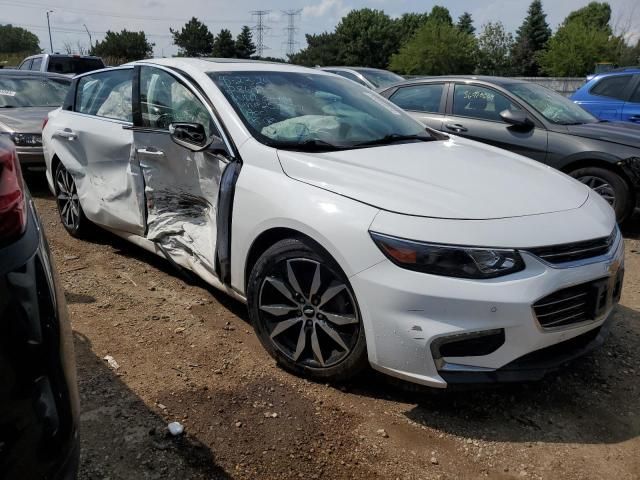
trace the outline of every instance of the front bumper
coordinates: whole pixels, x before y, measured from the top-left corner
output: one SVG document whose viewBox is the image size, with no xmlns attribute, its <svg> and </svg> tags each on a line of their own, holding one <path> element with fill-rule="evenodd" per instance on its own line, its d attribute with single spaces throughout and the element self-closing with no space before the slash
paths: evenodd
<svg viewBox="0 0 640 480">
<path fill-rule="evenodd" d="M 619 235 L 608 254 L 565 268 L 554 267 L 527 253 L 522 253 L 526 266 L 525 270 L 502 278 L 480 281 L 431 275 L 404 270 L 386 260 L 352 277 L 351 282 L 357 296 L 366 331 L 369 360 L 374 368 L 390 375 L 424 385 L 444 388 L 450 383 L 477 381 L 496 381 L 538 379 L 546 372 L 597 345 L 605 335 L 606 329 L 597 332 L 587 344 L 569 353 L 572 344 L 567 343 L 567 352 L 561 349 L 538 365 L 526 362 L 528 355 L 571 340 L 601 327 L 612 312 L 616 302 L 611 300 L 596 319 L 553 329 L 542 329 L 531 306 L 538 300 L 562 289 L 611 276 L 618 276 L 618 269 L 623 269 L 624 247 L 623 236 Z M 492 331 L 504 332 L 504 342 L 489 353 L 475 356 L 437 357 L 432 346 L 443 339 L 464 334 L 474 334 Z"/>
</svg>

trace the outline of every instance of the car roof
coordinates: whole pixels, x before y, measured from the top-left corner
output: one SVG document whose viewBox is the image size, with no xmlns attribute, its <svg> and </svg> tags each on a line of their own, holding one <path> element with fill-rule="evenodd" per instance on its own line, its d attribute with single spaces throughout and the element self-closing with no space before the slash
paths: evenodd
<svg viewBox="0 0 640 480">
<path fill-rule="evenodd" d="M 203 72 L 228 71 L 277 71 L 309 73 L 316 73 L 319 71 L 310 68 L 283 63 L 253 60 L 222 58 L 195 58 L 175 57 L 173 58 L 159 58 L 149 59 L 132 62 L 132 64 L 154 64 L 163 66 L 180 68 L 185 67 L 194 68 Z"/>
<path fill-rule="evenodd" d="M 53 53 L 43 53 L 41 54 L 36 54 L 29 56 L 24 59 L 25 60 L 32 58 L 45 57 L 47 56 L 52 57 L 67 57 L 72 58 L 95 59 L 102 59 L 98 56 L 88 55 L 71 54 Z"/>
<path fill-rule="evenodd" d="M 381 89 L 383 91 L 403 85 L 411 84 L 428 83 L 447 81 L 477 81 L 500 86 L 517 83 L 531 83 L 526 80 L 517 78 L 510 78 L 494 76 L 470 75 L 450 75 L 448 76 L 426 76 L 413 78 L 390 85 Z"/>
<path fill-rule="evenodd" d="M 0 69 L 0 76 L 25 77 L 41 77 L 59 79 L 63 79 L 71 82 L 71 78 L 65 75 L 49 72 L 44 72 L 27 70 L 11 69 Z"/>
<path fill-rule="evenodd" d="M 343 70 L 364 71 L 372 70 L 375 71 L 387 71 L 387 70 L 376 68 L 370 67 L 338 66 L 327 66 L 325 67 L 320 67 L 320 69 L 325 70 L 329 69 L 336 70 Z"/>
</svg>

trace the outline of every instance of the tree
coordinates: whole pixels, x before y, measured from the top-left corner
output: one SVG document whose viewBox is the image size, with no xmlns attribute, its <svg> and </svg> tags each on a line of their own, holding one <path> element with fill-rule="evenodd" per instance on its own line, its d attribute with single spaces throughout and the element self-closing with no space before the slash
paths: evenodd
<svg viewBox="0 0 640 480">
<path fill-rule="evenodd" d="M 387 68 L 391 55 L 399 50 L 400 42 L 399 32 L 394 21 L 382 11 L 366 8 L 358 10 L 353 10 L 341 19 L 335 30 L 337 41 L 340 45 L 339 57 L 338 62 L 343 65 L 364 66 L 379 68 Z"/>
<path fill-rule="evenodd" d="M 173 37 L 173 42 L 180 48 L 178 56 L 195 57 L 208 56 L 212 54 L 213 46 L 213 35 L 205 24 L 199 21 L 196 17 L 192 17 L 192 19 L 183 26 L 181 30 L 174 30 L 170 28 L 170 31 Z"/>
<path fill-rule="evenodd" d="M 596 62 L 613 62 L 615 55 L 616 43 L 612 41 L 606 29 L 596 28 L 581 21 L 569 21 L 561 26 L 549 42 L 547 50 L 539 54 L 539 61 L 544 73 L 553 76 L 566 76 L 581 77 L 593 72 Z"/>
<path fill-rule="evenodd" d="M 468 34 L 473 35 L 476 29 L 473 25 L 473 20 L 471 14 L 465 11 L 458 19 L 457 28 L 461 31 Z"/>
<path fill-rule="evenodd" d="M 489 22 L 483 26 L 482 32 L 478 39 L 478 59 L 476 69 L 477 73 L 482 74 L 504 76 L 510 74 L 511 70 L 511 61 L 510 54 L 513 44 L 513 38 L 512 34 L 505 31 L 504 25 L 500 22 Z"/>
<path fill-rule="evenodd" d="M 0 49 L 0 53 L 21 53 L 27 55 L 36 54 L 41 52 L 38 38 L 36 35 L 25 29 L 20 27 L 16 27 L 10 24 L 0 25 Z"/>
<path fill-rule="evenodd" d="M 594 2 L 596 1 L 590 3 L 586 6 L 570 13 L 562 24 L 567 24 L 571 22 L 580 22 L 587 26 L 604 31 L 610 35 L 613 33 L 610 25 L 611 17 L 611 8 L 609 4 L 605 2 Z"/>
<path fill-rule="evenodd" d="M 104 40 L 96 42 L 91 51 L 91 55 L 116 58 L 123 62 L 133 61 L 148 58 L 152 55 L 154 44 L 148 42 L 144 31 L 137 32 L 129 31 L 125 29 L 120 32 L 107 31 Z"/>
<path fill-rule="evenodd" d="M 453 25 L 453 21 L 449 11 L 446 7 L 435 5 L 432 9 L 429 15 L 429 19 L 445 23 L 449 25 Z"/>
<path fill-rule="evenodd" d="M 398 31 L 400 45 L 404 45 L 407 41 L 411 39 L 418 29 L 424 25 L 429 18 L 429 13 L 405 13 L 395 21 L 396 27 Z"/>
<path fill-rule="evenodd" d="M 546 15 L 543 10 L 541 0 L 533 0 L 529 7 L 527 16 L 517 31 L 514 45 L 511 54 L 514 67 L 514 74 L 522 76 L 538 76 L 540 72 L 540 67 L 537 61 L 537 53 L 544 49 L 551 35 L 551 30 L 546 20 Z"/>
<path fill-rule="evenodd" d="M 247 59 L 252 58 L 250 57 L 256 53 L 256 47 L 253 41 L 253 36 L 250 27 L 247 26 L 243 26 L 241 32 L 237 37 L 235 45 L 236 55 L 238 58 Z"/>
<path fill-rule="evenodd" d="M 294 54 L 289 57 L 289 61 L 294 64 L 302 65 L 312 67 L 320 65 L 320 66 L 335 65 L 340 64 L 341 45 L 336 34 L 325 32 L 320 34 L 306 34 L 307 47 Z"/>
<path fill-rule="evenodd" d="M 390 67 L 393 71 L 410 75 L 428 75 L 461 74 L 472 73 L 475 65 L 476 42 L 474 37 L 461 31 L 455 26 L 430 18 L 424 26 L 419 29 L 415 36 L 392 57 Z"/>
<path fill-rule="evenodd" d="M 234 58 L 236 54 L 235 47 L 235 43 L 232 36 L 231 32 L 227 29 L 222 29 L 219 33 L 215 38 L 213 44 L 213 56 L 219 58 Z"/>
</svg>

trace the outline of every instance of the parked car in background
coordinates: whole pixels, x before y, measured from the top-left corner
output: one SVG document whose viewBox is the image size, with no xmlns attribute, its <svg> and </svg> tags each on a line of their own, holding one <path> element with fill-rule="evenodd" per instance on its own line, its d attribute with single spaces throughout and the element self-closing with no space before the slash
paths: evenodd
<svg viewBox="0 0 640 480">
<path fill-rule="evenodd" d="M 619 298 L 622 283 L 624 245 L 612 210 L 605 200 L 574 179 L 523 157 L 476 142 L 430 130 L 381 97 L 355 83 L 322 71 L 281 64 L 203 59 L 172 58 L 148 60 L 76 77 L 64 108 L 51 112 L 43 133 L 49 185 L 56 197 L 62 223 L 71 235 L 82 236 L 96 224 L 196 274 L 214 286 L 247 303 L 251 320 L 262 345 L 285 369 L 319 380 L 344 380 L 358 374 L 368 363 L 387 374 L 439 388 L 458 382 L 533 379 L 600 344 L 607 330 L 605 322 Z"/>
<path fill-rule="evenodd" d="M 358 67 L 322 67 L 321 70 L 338 75 L 356 82 L 370 89 L 375 90 L 404 80 L 404 78 L 392 72 L 385 70 L 372 68 Z"/>
<path fill-rule="evenodd" d="M 569 98 L 601 120 L 631 122 L 640 125 L 640 67 L 615 69 L 606 73 L 594 75 L 578 90 Z"/>
<path fill-rule="evenodd" d="M 0 324 L 2 331 L 0 339 L 0 470 L 2 479 L 10 480 L 70 480 L 76 478 L 79 456 L 78 420 L 79 402 L 75 372 L 75 363 L 71 329 L 67 315 L 64 293 L 50 259 L 49 249 L 29 194 L 20 175 L 20 166 L 13 146 L 5 137 L 0 137 Z"/>
<path fill-rule="evenodd" d="M 28 57 L 22 61 L 18 68 L 21 70 L 27 70 L 43 72 L 48 72 L 72 76 L 104 68 L 105 64 L 100 57 L 81 55 L 47 54 L 39 54 Z"/>
<path fill-rule="evenodd" d="M 45 164 L 42 149 L 42 139 L 41 134 L 43 123 L 47 117 L 48 112 L 62 105 L 72 80 L 62 75 L 44 73 L 2 69 L 0 73 L 0 135 L 8 135 L 16 146 L 19 160 L 25 170 L 44 170 Z"/>
<path fill-rule="evenodd" d="M 614 209 L 619 223 L 631 215 L 640 196 L 640 127 L 631 124 L 603 122 L 568 99 L 542 86 L 520 80 L 497 77 L 454 76 L 450 77 L 434 77 L 410 81 L 380 90 L 381 94 L 431 128 L 493 145 L 531 158 L 563 171 L 589 186 L 605 198 Z"/>
</svg>

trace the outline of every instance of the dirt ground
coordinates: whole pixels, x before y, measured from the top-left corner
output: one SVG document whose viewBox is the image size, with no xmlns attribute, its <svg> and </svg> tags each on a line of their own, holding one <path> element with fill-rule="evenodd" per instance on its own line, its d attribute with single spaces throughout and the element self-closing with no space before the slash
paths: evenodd
<svg viewBox="0 0 640 480">
<path fill-rule="evenodd" d="M 311 383 L 280 370 L 261 347 L 250 326 L 244 306 L 199 282 L 182 279 L 166 262 L 105 232 L 90 242 L 74 240 L 61 227 L 53 201 L 42 186 L 32 189 L 64 286 L 74 330 L 82 409 L 81 425 L 82 447 L 81 479 L 479 479 L 640 479 L 640 245 L 640 229 L 626 233 L 626 279 L 622 300 L 614 318 L 612 332 L 603 348 L 538 383 L 460 392 L 426 391 L 409 393 L 371 371 L 353 384 L 340 387 Z M 179 420 L 185 427 L 185 434 L 177 439 L 167 434 L 167 423 Z M 114 370 L 103 358 L 111 354 L 120 366 Z"/>
</svg>

